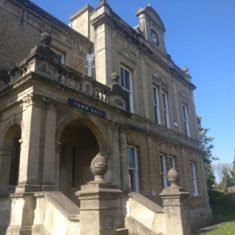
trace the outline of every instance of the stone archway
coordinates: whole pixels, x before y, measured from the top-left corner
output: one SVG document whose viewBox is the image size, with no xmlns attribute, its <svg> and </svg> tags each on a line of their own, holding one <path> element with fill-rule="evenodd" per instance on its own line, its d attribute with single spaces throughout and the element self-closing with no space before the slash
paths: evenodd
<svg viewBox="0 0 235 235">
<path fill-rule="evenodd" d="M 17 125 L 15 124 L 8 128 L 3 143 L 2 152 L 1 154 L 2 156 L 0 164 L 0 186 L 7 186 L 11 185 L 12 186 L 16 186 L 18 183 L 19 172 L 20 154 L 20 146 L 21 132 L 21 128 Z"/>
<path fill-rule="evenodd" d="M 81 185 L 85 184 L 89 181 L 93 180 L 93 177 L 90 171 L 90 164 L 95 155 L 99 152 L 100 148 L 96 137 L 91 130 L 87 125 L 80 121 L 72 121 L 65 127 L 61 135 L 60 161 L 59 174 L 59 188 L 63 193 L 77 204 L 79 203 L 77 197 L 73 194 L 78 190 L 80 190 Z"/>
</svg>

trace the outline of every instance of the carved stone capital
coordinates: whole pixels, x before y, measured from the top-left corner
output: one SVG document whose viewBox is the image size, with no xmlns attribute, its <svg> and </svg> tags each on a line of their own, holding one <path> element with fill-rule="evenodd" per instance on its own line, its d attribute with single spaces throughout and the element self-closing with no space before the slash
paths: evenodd
<svg viewBox="0 0 235 235">
<path fill-rule="evenodd" d="M 57 108 L 57 106 L 55 105 L 57 105 L 55 101 L 48 99 L 46 101 L 46 110 L 48 111 L 52 111 L 56 112 Z"/>
<path fill-rule="evenodd" d="M 26 95 L 23 98 L 23 103 L 27 106 L 34 105 L 36 105 L 40 106 L 45 104 L 47 100 L 47 98 L 37 94 L 31 93 Z"/>
</svg>

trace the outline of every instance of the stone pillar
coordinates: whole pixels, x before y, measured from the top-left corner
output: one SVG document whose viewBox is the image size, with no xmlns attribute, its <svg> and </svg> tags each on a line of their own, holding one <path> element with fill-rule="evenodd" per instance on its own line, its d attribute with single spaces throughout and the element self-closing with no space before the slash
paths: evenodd
<svg viewBox="0 0 235 235">
<path fill-rule="evenodd" d="M 91 16 L 91 23 L 94 27 L 95 48 L 95 53 L 96 57 L 95 60 L 96 76 L 96 80 L 106 85 L 110 85 L 111 83 L 111 74 L 113 70 L 112 67 L 113 63 L 112 58 L 112 26 L 110 25 L 108 20 L 106 20 L 110 15 L 110 7 L 105 4 L 101 4 L 101 6 L 94 12 L 96 13 Z"/>
<path fill-rule="evenodd" d="M 54 104 L 50 103 L 48 105 L 47 103 L 46 114 L 45 126 L 44 145 L 44 149 L 43 170 L 43 182 L 42 184 L 43 190 L 52 190 L 54 189 L 56 184 L 55 179 L 56 159 L 56 109 Z"/>
<path fill-rule="evenodd" d="M 33 193 L 19 193 L 15 194 L 11 194 L 10 196 L 11 200 L 11 213 L 9 225 L 8 229 L 13 233 L 10 234 L 14 234 L 27 235 L 32 234 L 32 227 L 34 219 L 34 211 L 36 206 L 36 202 Z"/>
<path fill-rule="evenodd" d="M 20 158 L 19 177 L 19 182 L 15 192 L 19 193 L 34 191 L 40 191 L 39 180 L 39 168 L 40 152 L 41 122 L 41 107 L 43 103 L 43 99 L 39 96 L 32 93 L 27 95 L 24 99 L 24 108 L 23 106 L 22 120 L 23 124 L 21 140 L 22 139 Z"/>
<path fill-rule="evenodd" d="M 91 170 L 95 177 L 94 181 L 92 181 L 87 184 L 82 186 L 80 191 L 75 194 L 79 196 L 80 202 L 80 235 L 113 235 L 117 234 L 117 230 L 122 227 L 123 223 L 121 213 L 121 196 L 122 192 L 114 185 L 105 181 L 103 177 L 107 170 L 108 166 L 106 162 L 106 158 L 99 153 L 98 153 L 91 163 Z M 122 230 L 123 234 L 127 234 Z"/>
<path fill-rule="evenodd" d="M 170 186 L 164 189 L 162 193 L 160 195 L 163 201 L 164 210 L 165 218 L 166 231 L 166 235 L 191 235 L 190 223 L 187 208 L 187 201 L 189 194 L 189 193 L 185 191 L 182 187 L 178 186 L 177 181 L 178 183 L 178 174 L 176 170 L 172 168 L 168 173 L 168 181 L 170 182 Z"/>
</svg>

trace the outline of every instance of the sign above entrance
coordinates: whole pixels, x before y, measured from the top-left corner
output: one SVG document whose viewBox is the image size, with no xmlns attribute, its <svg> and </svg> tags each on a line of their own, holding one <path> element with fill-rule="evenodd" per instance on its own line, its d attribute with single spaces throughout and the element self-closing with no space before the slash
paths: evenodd
<svg viewBox="0 0 235 235">
<path fill-rule="evenodd" d="M 92 113 L 100 117 L 105 118 L 106 118 L 106 112 L 103 111 L 91 106 L 70 98 L 68 98 L 68 105 L 75 107 L 88 112 L 91 113 Z"/>
</svg>

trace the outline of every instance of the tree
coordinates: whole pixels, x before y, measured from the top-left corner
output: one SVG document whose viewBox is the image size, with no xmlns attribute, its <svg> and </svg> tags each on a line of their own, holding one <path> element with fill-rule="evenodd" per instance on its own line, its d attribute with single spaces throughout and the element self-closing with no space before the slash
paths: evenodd
<svg viewBox="0 0 235 235">
<path fill-rule="evenodd" d="M 221 181 L 219 185 L 219 187 L 223 192 L 227 192 L 228 187 L 232 185 L 233 183 L 232 175 L 231 174 L 232 172 L 230 168 L 226 166 L 225 165 L 222 169 L 222 177 Z"/>
<path fill-rule="evenodd" d="M 205 171 L 205 175 L 206 179 L 207 189 L 212 189 L 215 184 L 215 178 L 213 170 L 212 165 L 211 166 L 213 160 L 218 160 L 217 158 L 213 156 L 212 151 L 213 147 L 214 147 L 212 143 L 214 139 L 213 137 L 209 137 L 208 134 L 209 129 L 205 128 L 202 127 L 201 122 L 201 117 L 197 117 L 198 124 L 199 130 L 199 134 L 200 148 L 203 154 L 203 158 Z"/>
<path fill-rule="evenodd" d="M 231 172 L 232 182 L 233 185 L 235 185 L 235 149 L 234 152 L 234 158 Z"/>
</svg>

